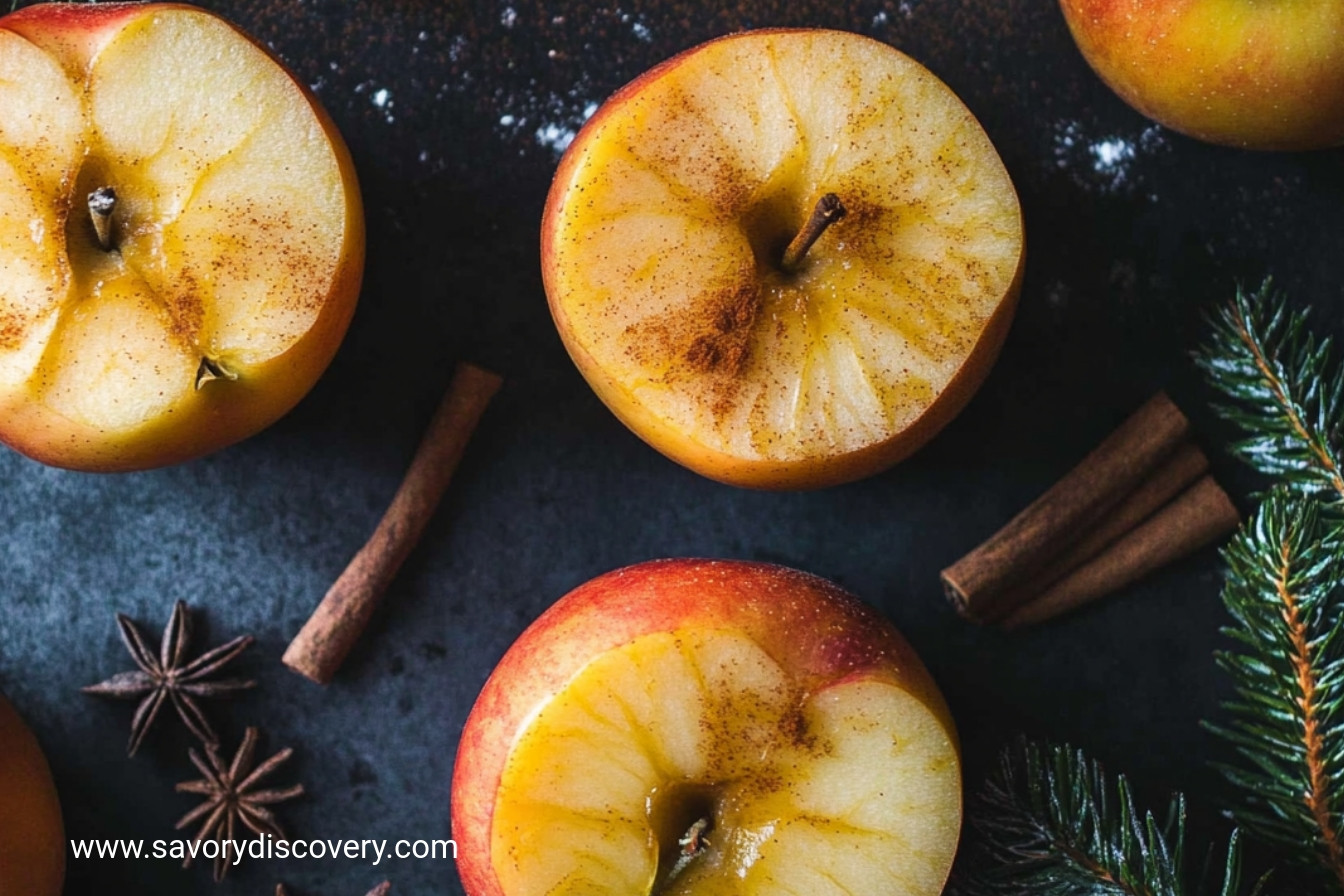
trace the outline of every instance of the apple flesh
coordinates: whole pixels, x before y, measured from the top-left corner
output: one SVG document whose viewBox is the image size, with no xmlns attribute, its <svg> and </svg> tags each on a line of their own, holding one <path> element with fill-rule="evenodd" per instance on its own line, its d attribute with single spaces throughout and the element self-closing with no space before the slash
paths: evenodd
<svg viewBox="0 0 1344 896">
<path fill-rule="evenodd" d="M 66 847 L 58 798 L 45 757 L 35 737 L 9 702 L 0 694 L 0 849 L 0 896 L 60 896 L 64 876 Z"/>
<path fill-rule="evenodd" d="M 311 387 L 335 353 L 354 310 L 363 266 L 363 219 L 355 173 L 343 141 L 313 96 L 264 50 L 218 16 L 181 4 L 36 4 L 0 19 L 0 441 L 49 464 L 89 470 L 125 470 L 163 465 L 203 454 L 257 432 L 289 410 Z M 88 195 L 107 187 L 115 194 L 104 246 L 88 206 Z"/>
<path fill-rule="evenodd" d="M 924 445 L 964 407 L 996 359 L 1015 309 L 1024 258 L 1022 213 L 1011 180 L 990 140 L 966 106 L 934 74 L 895 49 L 860 35 L 820 30 L 764 30 L 731 35 L 694 48 L 638 77 L 599 108 L 566 151 L 551 187 L 542 222 L 541 266 L 552 315 L 568 352 L 594 391 L 631 430 L 669 457 L 710 478 L 750 488 L 810 488 L 850 481 L 882 470 Z M 785 250 L 829 194 L 846 210 L 796 262 Z"/>
<path fill-rule="evenodd" d="M 482 690 L 464 729 L 453 781 L 452 816 L 462 878 L 469 896 L 806 893 L 812 896 L 935 895 L 941 892 L 954 857 L 961 821 L 960 764 L 952 720 L 936 687 L 912 649 L 888 623 L 831 583 L 782 567 L 727 561 L 674 560 L 642 564 L 600 577 L 576 589 L 543 614 L 508 651 Z"/>
<path fill-rule="evenodd" d="M 1344 0 L 1313 0 L 1296 3 L 1262 3 L 1251 0 L 1060 0 L 1062 11 L 1079 49 L 1092 68 L 1119 96 L 1143 114 L 1175 130 L 1205 141 L 1243 148 L 1269 150 L 1305 150 L 1344 145 Z"/>
</svg>

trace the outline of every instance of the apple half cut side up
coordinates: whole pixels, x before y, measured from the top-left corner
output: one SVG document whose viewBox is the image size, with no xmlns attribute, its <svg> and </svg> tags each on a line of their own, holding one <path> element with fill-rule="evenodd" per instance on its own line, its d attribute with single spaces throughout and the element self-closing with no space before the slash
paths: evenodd
<svg viewBox="0 0 1344 896">
<path fill-rule="evenodd" d="M 57 465 L 94 470 L 136 469 L 180 461 L 229 444 L 264 428 L 296 404 L 330 362 L 352 316 L 363 266 L 363 220 L 355 174 L 344 143 L 313 98 L 270 55 L 221 18 L 191 7 L 163 4 L 33 5 L 0 20 L 0 439 L 32 457 Z"/>
<path fill-rule="evenodd" d="M 613 573 L 571 593 L 522 636 L 498 668 L 468 721 L 454 783 L 454 834 L 461 844 L 459 865 L 470 896 L 688 896 L 805 893 L 811 896 L 937 896 L 947 880 L 962 823 L 960 764 L 951 718 L 921 664 L 890 626 L 829 584 L 774 566 L 703 561 L 667 561 Z M 704 601 L 667 612 L 649 602 L 675 605 L 698 592 Z M 551 672 L 529 674 L 521 666 L 547 663 Z"/>
<path fill-rule="evenodd" d="M 596 660 L 541 712 L 523 736 L 501 783 L 492 848 L 505 893 L 511 894 L 762 893 L 795 892 L 812 894 L 937 893 L 945 880 L 959 820 L 939 811 L 958 800 L 959 778 L 955 752 L 934 716 L 897 686 L 869 679 L 835 684 L 800 699 L 782 669 L 755 643 L 731 633 L 692 630 L 648 636 Z M 544 763 L 527 762 L 526 756 L 546 756 Z"/>
<path fill-rule="evenodd" d="M 1023 224 L 1014 187 L 989 138 L 963 103 L 929 71 L 892 47 L 859 35 L 819 30 L 765 30 L 728 36 L 687 51 L 633 81 L 599 109 L 568 148 L 552 184 L 542 222 L 542 266 L 551 311 L 568 352 L 595 392 L 631 430 L 666 455 L 701 474 L 735 485 L 768 488 L 819 487 L 869 476 L 908 455 L 933 436 L 965 405 L 998 354 L 1015 306 L 1023 264 Z"/>
</svg>

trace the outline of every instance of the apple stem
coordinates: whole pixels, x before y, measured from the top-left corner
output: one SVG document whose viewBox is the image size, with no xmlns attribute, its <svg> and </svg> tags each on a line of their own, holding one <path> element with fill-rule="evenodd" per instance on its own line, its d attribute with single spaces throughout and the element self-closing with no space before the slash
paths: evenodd
<svg viewBox="0 0 1344 896">
<path fill-rule="evenodd" d="M 100 247 L 104 250 L 112 249 L 112 214 L 117 202 L 116 190 L 109 186 L 105 186 L 91 192 L 88 196 L 87 200 L 89 212 Z"/>
<path fill-rule="evenodd" d="M 810 248 L 830 226 L 844 217 L 847 211 L 836 193 L 826 193 L 818 201 L 806 223 L 785 249 L 781 264 L 784 270 L 791 273 L 797 270 Z"/>
<path fill-rule="evenodd" d="M 678 842 L 683 856 L 693 856 L 702 851 L 708 844 L 708 840 L 703 837 L 711 824 L 711 820 L 703 816 L 692 824 L 685 835 Z"/>
<path fill-rule="evenodd" d="M 667 876 L 666 881 L 671 881 L 679 875 L 710 845 L 709 841 L 704 835 L 712 825 L 711 819 L 703 816 L 692 824 L 685 835 L 678 840 L 679 849 L 677 859 Z"/>
<path fill-rule="evenodd" d="M 215 379 L 224 378 L 232 381 L 238 379 L 238 374 L 234 371 L 228 370 L 217 361 L 207 356 L 202 359 L 196 375 L 195 387 L 198 391 L 204 384 Z"/>
</svg>

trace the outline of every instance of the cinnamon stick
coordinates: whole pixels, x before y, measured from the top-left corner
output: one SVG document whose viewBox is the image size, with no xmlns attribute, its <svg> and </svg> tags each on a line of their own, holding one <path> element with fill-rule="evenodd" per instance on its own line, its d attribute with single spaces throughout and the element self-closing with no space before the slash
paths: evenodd
<svg viewBox="0 0 1344 896">
<path fill-rule="evenodd" d="M 1002 625 L 1009 629 L 1046 621 L 1129 585 L 1151 572 L 1184 557 L 1232 532 L 1240 522 L 1239 515 L 1227 494 L 1209 475 L 1205 475 L 1178 498 L 1092 560 L 1061 579 L 1030 603 L 1008 616 Z"/>
<path fill-rule="evenodd" d="M 960 614 L 977 622 L 996 615 L 996 603 L 1012 588 L 1024 584 L 1078 539 L 1108 511 L 1139 486 L 1188 437 L 1189 419 L 1161 392 L 1146 403 L 1063 478 L 983 544 L 941 573 L 945 590 Z"/>
<path fill-rule="evenodd" d="M 421 536 L 448 485 L 482 413 L 502 383 L 500 376 L 470 364 L 460 363 L 445 394 L 435 412 L 401 484 L 370 539 L 328 591 L 314 613 L 288 647 L 282 660 L 289 668 L 323 685 L 328 683 L 358 639 L 393 578 Z"/>
<path fill-rule="evenodd" d="M 985 621 L 997 621 L 1036 599 L 1057 581 L 1089 561 L 1163 507 L 1208 471 L 1207 456 L 1193 442 L 1185 442 L 1161 463 L 1156 470 L 1133 491 L 1105 514 L 1101 520 L 1024 584 L 1006 592 L 985 611 Z"/>
</svg>

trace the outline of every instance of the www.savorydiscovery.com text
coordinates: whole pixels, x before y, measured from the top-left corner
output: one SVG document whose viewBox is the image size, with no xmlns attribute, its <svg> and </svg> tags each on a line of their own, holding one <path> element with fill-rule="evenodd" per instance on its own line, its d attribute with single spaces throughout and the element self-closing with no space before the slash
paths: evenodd
<svg viewBox="0 0 1344 896">
<path fill-rule="evenodd" d="M 221 858 L 236 865 L 246 859 L 337 859 L 364 860 L 374 867 L 387 860 L 456 860 L 457 844 L 453 839 L 425 840 L 328 839 L 282 840 L 266 835 L 259 838 L 247 840 L 218 840 L 158 839 L 150 841 L 129 839 L 71 840 L 70 844 L 74 859 L 137 859 L 216 860 Z"/>
</svg>

